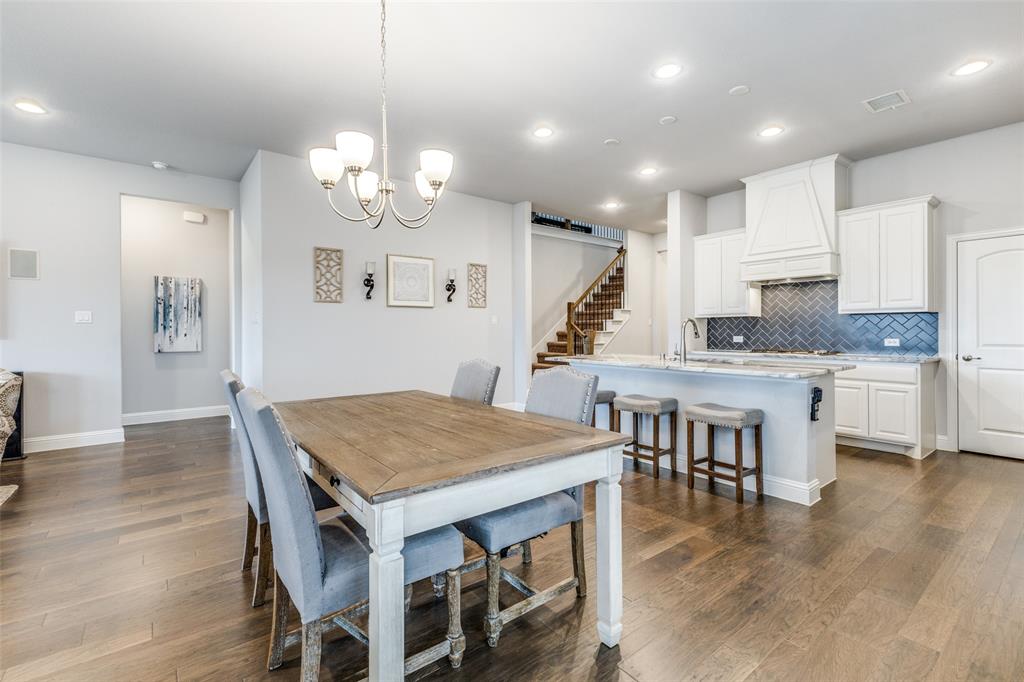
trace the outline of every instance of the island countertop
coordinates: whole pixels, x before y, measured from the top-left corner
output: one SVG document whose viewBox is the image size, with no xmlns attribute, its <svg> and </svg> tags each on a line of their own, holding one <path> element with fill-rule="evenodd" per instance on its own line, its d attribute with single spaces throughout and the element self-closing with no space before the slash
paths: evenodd
<svg viewBox="0 0 1024 682">
<path fill-rule="evenodd" d="M 685 364 L 681 364 L 676 360 L 664 359 L 659 356 L 619 354 L 606 354 L 602 355 L 578 355 L 565 358 L 572 365 L 595 365 L 655 370 L 682 373 L 715 374 L 773 379 L 794 380 L 806 380 L 855 368 L 855 365 L 839 361 L 826 364 L 818 363 L 802 365 L 791 362 L 784 362 L 773 363 L 764 359 L 747 357 L 714 358 L 706 357 L 699 360 L 688 359 Z"/>
<path fill-rule="evenodd" d="M 857 353 L 840 353 L 829 355 L 806 353 L 780 353 L 732 350 L 715 350 L 701 351 L 695 350 L 688 353 L 689 357 L 702 360 L 710 358 L 723 359 L 750 359 L 756 361 L 777 360 L 789 362 L 794 361 L 803 361 L 839 363 L 876 362 L 914 364 L 925 364 L 939 362 L 941 358 L 937 356 L 933 356 L 914 354 L 908 355 Z"/>
</svg>

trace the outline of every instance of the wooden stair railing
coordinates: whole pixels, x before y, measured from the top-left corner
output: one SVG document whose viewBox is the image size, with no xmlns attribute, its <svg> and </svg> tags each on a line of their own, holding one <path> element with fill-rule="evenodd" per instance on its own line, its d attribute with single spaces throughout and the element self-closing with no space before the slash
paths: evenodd
<svg viewBox="0 0 1024 682">
<path fill-rule="evenodd" d="M 625 248 L 620 247 L 615 257 L 601 273 L 576 300 L 567 303 L 566 326 L 566 346 L 568 355 L 593 354 L 597 332 L 603 329 L 604 321 L 612 318 L 615 309 L 625 308 L 626 257 L 627 253 Z"/>
</svg>

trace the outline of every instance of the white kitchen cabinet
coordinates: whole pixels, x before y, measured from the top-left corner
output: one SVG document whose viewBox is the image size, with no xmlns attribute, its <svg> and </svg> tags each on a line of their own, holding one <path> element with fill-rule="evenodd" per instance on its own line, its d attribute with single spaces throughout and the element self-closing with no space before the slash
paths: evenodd
<svg viewBox="0 0 1024 682">
<path fill-rule="evenodd" d="M 740 264 L 745 242 L 745 233 L 742 229 L 733 231 L 694 237 L 694 303 L 695 317 L 760 316 L 760 286 L 749 284 L 740 280 Z"/>
<path fill-rule="evenodd" d="M 912 444 L 917 442 L 917 387 L 908 385 L 872 382 L 868 384 L 870 425 L 869 437 L 875 439 Z"/>
<path fill-rule="evenodd" d="M 835 379 L 835 429 L 837 434 L 866 438 L 870 436 L 869 425 L 869 405 L 868 386 L 866 382 L 854 381 L 847 381 Z"/>
<path fill-rule="evenodd" d="M 901 201 L 847 210 L 838 213 L 838 223 L 840 263 L 839 288 L 839 313 L 920 312 L 934 310 L 933 262 L 931 237 L 934 208 L 940 202 L 930 195 Z"/>
</svg>

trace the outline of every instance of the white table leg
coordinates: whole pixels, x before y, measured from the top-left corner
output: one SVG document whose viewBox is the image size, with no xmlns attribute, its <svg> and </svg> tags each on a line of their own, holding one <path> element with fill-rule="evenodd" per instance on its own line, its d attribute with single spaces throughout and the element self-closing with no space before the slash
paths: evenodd
<svg viewBox="0 0 1024 682">
<path fill-rule="evenodd" d="M 401 552 L 404 542 L 404 500 L 398 500 L 371 506 L 367 530 L 372 551 L 369 561 L 369 679 L 373 682 L 392 682 L 404 679 L 404 561 Z"/>
<path fill-rule="evenodd" d="M 598 619 L 597 628 L 600 639 L 608 647 L 618 646 L 622 630 L 622 555 L 621 532 L 621 488 L 620 483 L 622 467 L 621 451 L 616 449 L 609 457 L 610 475 L 597 480 L 596 491 L 596 525 L 598 592 Z"/>
</svg>

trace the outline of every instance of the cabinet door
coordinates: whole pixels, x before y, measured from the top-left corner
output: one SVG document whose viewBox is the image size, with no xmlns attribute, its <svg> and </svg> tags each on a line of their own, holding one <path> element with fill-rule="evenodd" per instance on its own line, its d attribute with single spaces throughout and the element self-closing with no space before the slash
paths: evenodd
<svg viewBox="0 0 1024 682">
<path fill-rule="evenodd" d="M 867 382 L 835 379 L 835 430 L 837 434 L 868 438 L 870 434 L 869 427 L 869 405 L 868 386 Z"/>
<path fill-rule="evenodd" d="M 722 241 L 719 237 L 709 239 L 699 239 L 694 241 L 694 301 L 695 315 L 699 317 L 706 317 L 720 314 L 722 306 Z"/>
<path fill-rule="evenodd" d="M 927 246 L 927 213 L 925 204 L 912 205 L 883 209 L 879 213 L 879 247 L 880 271 L 879 308 L 891 311 L 905 311 L 926 310 Z"/>
<path fill-rule="evenodd" d="M 722 285 L 721 298 L 721 313 L 728 315 L 744 315 L 749 314 L 748 305 L 749 296 L 747 283 L 740 280 L 740 259 L 743 254 L 745 243 L 745 234 L 737 234 L 721 238 Z"/>
<path fill-rule="evenodd" d="M 879 215 L 876 211 L 851 215 L 840 216 L 838 221 L 840 261 L 839 292 L 839 313 L 875 310 L 879 307 Z"/>
<path fill-rule="evenodd" d="M 912 444 L 916 444 L 918 439 L 917 422 L 917 387 L 908 385 L 870 382 L 868 386 L 869 392 L 869 417 L 870 437 L 879 440 Z"/>
</svg>

